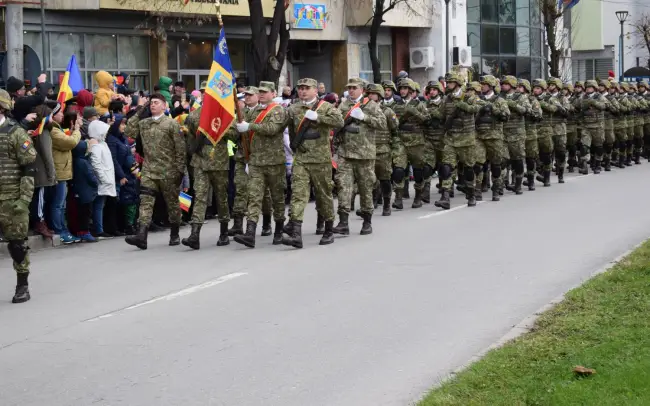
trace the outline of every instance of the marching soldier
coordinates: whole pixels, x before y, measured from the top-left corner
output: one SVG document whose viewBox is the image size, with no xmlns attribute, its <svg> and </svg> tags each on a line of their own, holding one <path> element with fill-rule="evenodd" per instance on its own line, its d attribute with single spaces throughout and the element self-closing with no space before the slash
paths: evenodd
<svg viewBox="0 0 650 406">
<path fill-rule="evenodd" d="M 639 93 L 640 97 L 644 100 L 647 105 L 647 107 L 643 115 L 644 117 L 644 135 L 643 139 L 644 143 L 644 153 L 642 154 L 645 158 L 650 160 L 650 90 L 650 86 L 646 80 L 644 80 L 638 83 Z"/>
<path fill-rule="evenodd" d="M 278 245 L 282 243 L 282 234 L 285 220 L 284 209 L 284 192 L 286 185 L 286 173 L 284 145 L 284 130 L 286 126 L 286 115 L 283 107 L 279 104 L 273 102 L 275 95 L 275 83 L 262 81 L 259 87 L 259 93 L 260 109 L 256 110 L 256 117 L 250 123 L 246 121 L 236 124 L 237 131 L 248 137 L 250 149 L 249 160 L 248 203 L 247 226 L 245 234 L 235 235 L 234 241 L 254 249 L 256 229 L 262 207 L 265 194 L 270 190 L 275 226 L 273 244 Z"/>
<path fill-rule="evenodd" d="M 302 249 L 302 224 L 305 207 L 308 203 L 310 190 L 310 182 L 314 187 L 318 211 L 325 221 L 325 230 L 320 241 L 320 245 L 330 244 L 334 242 L 333 231 L 334 211 L 332 193 L 332 163 L 329 136 L 331 131 L 342 128 L 344 123 L 340 111 L 329 103 L 318 100 L 316 88 L 317 83 L 315 79 L 305 78 L 298 81 L 298 95 L 301 101 L 293 104 L 288 108 L 287 123 L 294 155 L 290 220 L 284 231 L 290 236 L 283 237 L 282 244 Z"/>
<path fill-rule="evenodd" d="M 584 146 L 588 146 L 589 140 L 591 144 L 591 152 L 593 156 L 593 163 L 592 167 L 594 174 L 599 174 L 604 150 L 603 146 L 605 138 L 604 131 L 604 111 L 607 107 L 606 99 L 598 92 L 598 83 L 594 80 L 587 80 L 585 83 L 585 93 L 581 101 L 581 105 L 580 109 L 582 114 L 583 122 L 582 132 L 583 134 L 581 142 Z M 583 166 L 581 173 L 586 174 L 586 163 L 583 157 Z"/>
<path fill-rule="evenodd" d="M 550 177 L 552 166 L 552 159 L 551 155 L 553 151 L 553 127 L 551 119 L 552 115 L 556 113 L 560 105 L 558 100 L 553 98 L 546 92 L 547 84 L 545 80 L 536 78 L 533 82 L 533 93 L 539 103 L 543 113 L 542 118 L 537 127 L 537 136 L 540 160 L 542 164 L 541 172 L 541 177 L 537 175 L 536 179 L 544 184 L 545 188 L 551 186 Z"/>
<path fill-rule="evenodd" d="M 137 127 L 133 129 L 136 136 L 136 148 L 144 160 L 141 171 L 139 221 L 139 227 L 136 235 L 126 237 L 126 243 L 137 247 L 143 250 L 147 249 L 148 230 L 153 212 L 156 193 L 160 192 L 165 200 L 171 225 L 169 245 L 174 246 L 181 244 L 179 233 L 181 218 L 181 213 L 178 198 L 181 182 L 185 173 L 186 151 L 184 137 L 176 120 L 164 114 L 166 107 L 166 98 L 161 94 L 153 94 L 150 98 L 150 105 L 151 117 L 140 119 L 137 123 Z"/>
<path fill-rule="evenodd" d="M 7 91 L 0 89 L 0 174 L 2 178 L 0 182 L 0 227 L 8 244 L 8 250 L 13 261 L 13 266 L 17 276 L 17 282 L 12 303 L 22 303 L 30 300 L 28 281 L 30 269 L 29 248 L 27 241 L 29 222 L 29 209 L 34 192 L 34 184 L 36 152 L 33 143 L 25 129 L 10 116 L 12 101 Z"/>
<path fill-rule="evenodd" d="M 364 219 L 360 235 L 367 235 L 372 233 L 371 220 L 374 206 L 373 199 L 373 192 L 376 180 L 375 171 L 375 165 L 376 149 L 374 140 L 376 131 L 387 131 L 386 117 L 377 103 L 372 99 L 364 98 L 364 84 L 360 78 L 350 78 L 346 86 L 349 96 L 339 107 L 344 118 L 344 126 L 334 137 L 339 137 L 338 162 L 337 176 L 341 188 L 339 192 L 338 205 L 339 223 L 333 230 L 335 234 L 349 235 L 349 225 L 348 221 L 355 180 L 360 196 L 360 205 L 361 217 Z"/>
<path fill-rule="evenodd" d="M 501 83 L 502 90 L 509 109 L 511 113 L 509 120 L 503 124 L 503 128 L 505 143 L 508 149 L 510 157 L 510 165 L 515 175 L 515 181 L 513 187 L 508 189 L 518 194 L 522 194 L 522 186 L 524 170 L 524 161 L 526 149 L 526 137 L 525 118 L 531 107 L 528 97 L 517 90 L 517 79 L 513 76 L 505 76 Z"/>
<path fill-rule="evenodd" d="M 392 81 L 383 81 L 382 84 L 384 91 L 383 99 L 382 103 L 388 106 L 389 108 L 395 101 L 395 100 L 394 96 L 397 91 L 397 89 L 394 82 Z"/>
<path fill-rule="evenodd" d="M 614 119 L 615 144 L 612 154 L 612 161 L 614 166 L 622 169 L 626 168 L 625 162 L 626 158 L 627 128 L 627 117 L 629 106 L 623 90 L 617 81 L 611 79 L 610 81 L 612 90 L 614 94 L 618 108 L 618 112 Z"/>
<path fill-rule="evenodd" d="M 444 89 L 439 81 L 430 81 L 425 89 L 428 99 L 425 106 L 429 114 L 429 119 L 427 124 L 424 128 L 425 146 L 424 156 L 425 166 L 429 166 L 426 171 L 433 174 L 435 170 L 439 170 L 441 164 L 444 145 L 445 128 L 442 119 L 444 114 L 442 110 L 443 102 Z M 426 203 L 430 203 L 430 195 L 431 175 L 425 179 L 422 201 Z"/>
<path fill-rule="evenodd" d="M 576 97 L 576 92 L 573 85 L 570 83 L 565 83 L 563 89 L 564 97 L 568 103 L 567 102 L 568 116 L 566 120 L 567 142 L 567 160 L 569 173 L 573 173 L 578 165 L 577 157 L 578 141 L 578 136 L 577 115 L 575 109 L 574 101 Z"/>
<path fill-rule="evenodd" d="M 549 116 L 553 129 L 553 147 L 555 158 L 556 168 L 556 172 L 558 179 L 558 183 L 564 183 L 564 174 L 566 163 L 567 140 L 566 129 L 566 119 L 569 114 L 569 104 L 565 97 L 560 92 L 563 88 L 563 84 L 561 80 L 557 78 L 550 78 L 548 82 L 548 92 L 551 94 L 549 100 L 556 104 L 557 110 Z"/>
<path fill-rule="evenodd" d="M 626 156 L 625 163 L 626 166 L 631 166 L 632 164 L 634 152 L 634 140 L 636 124 L 636 112 L 638 105 L 633 95 L 633 91 L 631 91 L 630 86 L 627 82 L 622 82 L 620 85 L 624 92 L 624 97 L 623 99 L 627 105 L 627 136 L 625 156 Z"/>
<path fill-rule="evenodd" d="M 539 159 L 539 152 L 537 130 L 537 123 L 542 120 L 542 110 L 539 101 L 535 96 L 531 94 L 531 86 L 529 81 L 525 79 L 518 79 L 518 91 L 528 99 L 530 107 L 525 117 L 525 125 L 526 137 L 525 146 L 526 168 L 526 185 L 529 191 L 535 191 L 535 176 L 537 160 Z"/>
<path fill-rule="evenodd" d="M 635 119 L 634 142 L 634 148 L 633 155 L 635 164 L 641 164 L 640 159 L 643 152 L 644 144 L 643 146 L 644 136 L 645 116 L 648 110 L 648 104 L 645 99 L 641 96 L 637 87 L 633 82 L 630 86 L 630 92 L 636 103 Z"/>
<path fill-rule="evenodd" d="M 606 103 L 607 107 L 604 113 L 604 153 L 603 162 L 605 171 L 611 171 L 611 162 L 613 147 L 616 139 L 614 131 L 614 117 L 619 114 L 620 107 L 614 95 L 615 89 L 613 89 L 609 80 L 601 80 L 599 84 L 599 91 L 602 95 Z"/>
<path fill-rule="evenodd" d="M 435 206 L 446 210 L 450 209 L 449 190 L 453 187 L 451 178 L 453 170 L 460 161 L 464 164 L 464 171 L 458 174 L 458 178 L 465 182 L 464 190 L 469 206 L 477 206 L 474 194 L 474 184 L 475 178 L 473 166 L 476 161 L 475 154 L 476 141 L 475 126 L 475 115 L 479 110 L 476 96 L 466 97 L 463 93 L 462 80 L 456 72 L 448 72 L 445 77 L 446 87 L 446 94 L 443 106 L 443 121 L 447 130 L 445 138 L 442 164 L 440 168 L 441 196 L 439 200 L 435 202 Z"/>
</svg>

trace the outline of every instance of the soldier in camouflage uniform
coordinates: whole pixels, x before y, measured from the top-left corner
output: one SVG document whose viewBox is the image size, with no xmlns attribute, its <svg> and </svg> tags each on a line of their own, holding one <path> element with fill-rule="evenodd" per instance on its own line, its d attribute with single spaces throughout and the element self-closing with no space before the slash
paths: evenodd
<svg viewBox="0 0 650 406">
<path fill-rule="evenodd" d="M 638 86 L 639 92 L 640 97 L 644 100 L 647 106 L 645 111 L 643 115 L 644 119 L 644 151 L 642 155 L 646 158 L 650 160 L 650 90 L 650 86 L 646 80 L 639 82 Z"/>
<path fill-rule="evenodd" d="M 490 74 L 480 77 L 482 92 L 479 103 L 481 107 L 476 118 L 476 140 L 474 172 L 476 177 L 476 201 L 482 201 L 482 190 L 483 168 L 489 164 L 493 181 L 492 190 L 492 201 L 500 201 L 499 195 L 503 185 L 501 174 L 504 152 L 504 146 L 503 123 L 509 119 L 510 113 L 507 102 L 499 95 L 494 90 L 497 85 L 496 78 Z"/>
<path fill-rule="evenodd" d="M 26 130 L 9 116 L 12 106 L 12 101 L 8 92 L 0 88 L 0 224 L 4 237 L 8 242 L 8 250 L 13 261 L 13 266 L 17 276 L 17 283 L 12 303 L 22 303 L 30 300 L 30 294 L 28 286 L 28 280 L 30 264 L 27 241 L 29 222 L 29 209 L 34 192 L 34 185 L 36 150 Z"/>
<path fill-rule="evenodd" d="M 382 86 L 384 90 L 383 100 L 382 103 L 387 106 L 392 108 L 391 106 L 395 101 L 394 96 L 397 91 L 397 89 L 394 82 L 390 81 L 383 81 Z"/>
<path fill-rule="evenodd" d="M 287 123 L 294 153 L 290 222 L 284 230 L 290 237 L 283 237 L 282 244 L 302 249 L 302 224 L 305 207 L 308 203 L 310 191 L 310 183 L 313 185 L 316 197 L 316 204 L 319 213 L 325 220 L 325 231 L 320 241 L 321 245 L 334 243 L 333 232 L 334 211 L 332 193 L 332 162 L 329 137 L 330 131 L 342 128 L 344 124 L 340 111 L 332 105 L 323 101 L 318 101 L 315 79 L 305 78 L 298 81 L 298 94 L 301 101 L 293 104 L 288 108 Z M 296 144 L 297 135 L 304 133 L 304 142 Z M 308 126 L 305 131 L 304 125 Z"/>
<path fill-rule="evenodd" d="M 475 206 L 474 185 L 475 178 L 473 165 L 476 161 L 475 154 L 476 143 L 475 124 L 475 115 L 479 110 L 478 99 L 475 95 L 467 97 L 463 93 L 461 76 L 454 72 L 448 72 L 445 77 L 446 85 L 446 96 L 444 100 L 442 110 L 444 114 L 442 120 L 445 124 L 446 131 L 442 163 L 440 167 L 441 195 L 440 199 L 434 203 L 436 207 L 442 208 L 446 210 L 450 209 L 449 192 L 452 186 L 452 172 L 459 162 L 464 163 L 464 171 L 458 174 L 459 179 L 463 178 L 465 185 L 464 190 L 469 206 Z"/>
<path fill-rule="evenodd" d="M 568 172 L 573 173 L 578 165 L 577 155 L 578 145 L 578 139 L 577 116 L 574 104 L 576 93 L 574 87 L 571 83 L 565 83 L 563 88 L 564 96 L 568 104 L 568 116 L 566 120 L 567 142 L 567 154 Z"/>
<path fill-rule="evenodd" d="M 155 197 L 158 192 L 162 193 L 167 206 L 169 220 L 171 227 L 169 245 L 174 246 L 180 244 L 179 230 L 181 221 L 181 212 L 178 199 L 181 181 L 186 171 L 186 149 L 184 137 L 176 120 L 164 114 L 166 103 L 165 97 L 161 94 L 153 94 L 150 99 L 151 117 L 146 118 L 138 121 L 134 132 L 136 136 L 136 147 L 144 160 L 141 171 L 139 221 L 139 228 L 136 236 L 128 236 L 125 240 L 127 244 L 135 246 L 143 250 L 147 250 L 147 238 L 155 201 Z M 137 114 L 130 119 L 138 118 Z"/>
<path fill-rule="evenodd" d="M 502 90 L 509 109 L 511 114 L 509 120 L 503 124 L 504 139 L 510 155 L 510 166 L 514 172 L 515 178 L 514 185 L 508 189 L 518 194 L 522 194 L 522 186 L 524 171 L 524 165 L 526 137 L 525 118 L 531 107 L 527 95 L 520 93 L 517 89 L 517 79 L 513 76 L 505 76 L 501 83 Z"/>
<path fill-rule="evenodd" d="M 621 169 L 626 168 L 625 162 L 626 158 L 627 142 L 627 116 L 629 108 L 629 104 L 624 91 L 621 87 L 618 82 L 612 79 L 610 81 L 612 90 L 613 90 L 618 108 L 618 113 L 614 119 L 615 146 L 612 155 L 613 164 Z"/>
<path fill-rule="evenodd" d="M 385 117 L 387 124 L 387 130 L 375 130 L 375 145 L 376 149 L 375 168 L 375 174 L 378 180 L 383 206 L 382 216 L 388 216 L 391 214 L 391 203 L 392 187 L 391 183 L 392 167 L 392 150 L 399 150 L 400 139 L 398 132 L 399 121 L 391 108 L 381 102 L 383 96 L 384 90 L 381 85 L 375 84 L 369 84 L 366 89 L 368 97 L 376 103 L 380 103 L 380 107 Z"/>
<path fill-rule="evenodd" d="M 545 187 L 551 186 L 550 180 L 552 165 L 553 139 L 553 125 L 551 119 L 552 115 L 556 113 L 561 106 L 558 100 L 551 97 L 546 91 L 548 86 L 545 80 L 536 78 L 533 82 L 533 94 L 537 99 L 542 110 L 542 118 L 539 122 L 537 128 L 537 139 L 541 164 L 542 164 L 538 171 L 542 175 L 535 178 L 543 183 Z"/>
<path fill-rule="evenodd" d="M 603 146 L 605 138 L 604 131 L 604 112 L 607 107 L 607 103 L 603 96 L 598 91 L 598 83 L 594 80 L 589 80 L 585 82 L 585 93 L 580 101 L 580 109 L 583 123 L 582 130 L 582 141 L 583 147 L 587 148 L 590 142 L 591 146 L 591 153 L 593 157 L 592 169 L 595 174 L 599 174 L 604 150 Z M 580 173 L 587 174 L 587 165 L 585 157 L 581 156 L 582 162 L 582 167 Z"/>
<path fill-rule="evenodd" d="M 395 201 L 392 208 L 403 210 L 404 180 L 407 176 L 407 163 L 412 164 L 416 195 L 411 208 L 418 208 L 422 206 L 422 190 L 424 186 L 424 179 L 432 175 L 431 168 L 424 165 L 424 148 L 425 142 L 422 127 L 428 120 L 428 113 L 426 107 L 420 101 L 415 98 L 415 83 L 410 79 L 403 79 L 399 84 L 399 91 L 402 99 L 395 103 L 392 107 L 399 120 L 399 132 L 406 153 L 393 156 L 393 178 L 395 194 Z"/>
<path fill-rule="evenodd" d="M 567 140 L 566 129 L 566 119 L 569 114 L 570 108 L 568 100 L 560 93 L 563 88 L 563 82 L 557 78 L 550 78 L 548 82 L 548 88 L 550 95 L 550 99 L 557 103 L 558 108 L 555 113 L 549 117 L 553 127 L 553 140 L 556 169 L 556 173 L 558 178 L 558 183 L 564 183 L 564 173 L 566 165 Z"/>
<path fill-rule="evenodd" d="M 605 171 L 611 171 L 611 162 L 613 147 L 615 142 L 614 123 L 614 118 L 619 112 L 619 105 L 613 93 L 615 89 L 611 89 L 611 83 L 607 80 L 601 79 L 599 83 L 599 91 L 605 100 L 607 107 L 604 113 L 604 148 L 603 165 Z"/>
<path fill-rule="evenodd" d="M 635 99 L 628 83 L 623 81 L 620 85 L 624 93 L 624 98 L 623 99 L 627 106 L 627 113 L 626 117 L 627 127 L 627 137 L 625 155 L 625 165 L 630 166 L 632 165 L 634 150 L 634 138 L 636 123 L 636 112 L 638 105 Z"/>
<path fill-rule="evenodd" d="M 247 230 L 245 234 L 239 234 L 234 237 L 235 242 L 242 244 L 250 248 L 254 248 L 256 229 L 263 203 L 264 197 L 269 189 L 274 210 L 275 230 L 272 244 L 277 245 L 282 244 L 282 234 L 285 220 L 284 193 L 286 185 L 286 171 L 284 147 L 284 130 L 286 126 L 286 114 L 284 109 L 280 104 L 273 102 L 275 95 L 275 83 L 262 81 L 259 87 L 259 94 L 260 108 L 251 122 L 246 121 L 236 124 L 237 131 L 248 138 L 250 147 L 249 165 Z"/>
<path fill-rule="evenodd" d="M 200 107 L 188 115 L 185 121 L 192 157 L 190 163 L 193 171 L 194 185 L 193 209 L 191 220 L 191 233 L 189 237 L 181 240 L 181 244 L 196 250 L 200 249 L 200 232 L 205 219 L 205 215 L 208 199 L 212 199 L 209 193 L 211 186 L 216 194 L 218 219 L 220 223 L 220 234 L 216 246 L 224 246 L 229 244 L 228 229 L 229 218 L 228 193 L 228 172 L 229 168 L 228 133 L 215 145 L 203 134 L 198 131 L 202 107 Z"/>
<path fill-rule="evenodd" d="M 644 135 L 645 117 L 649 109 L 648 103 L 646 101 L 643 96 L 641 96 L 636 84 L 632 83 L 630 86 L 630 90 L 637 106 L 635 114 L 634 148 L 633 155 L 635 164 L 641 164 L 640 158 L 643 153 L 644 145 Z"/>
<path fill-rule="evenodd" d="M 335 234 L 349 235 L 349 226 L 348 221 L 355 180 L 359 190 L 361 216 L 364 220 L 361 230 L 361 235 L 367 235 L 372 233 L 371 221 L 373 210 L 373 190 L 377 179 L 375 175 L 375 159 L 376 155 L 375 138 L 375 133 L 388 130 L 386 118 L 378 103 L 371 99 L 363 97 L 364 87 L 362 81 L 358 78 L 350 78 L 346 86 L 350 97 L 338 106 L 344 119 L 345 126 L 336 135 L 339 139 L 337 176 L 342 189 L 339 192 L 338 205 L 339 223 L 334 229 Z"/>
<path fill-rule="evenodd" d="M 237 132 L 234 126 L 229 131 L 229 137 L 237 141 L 238 148 L 235 154 L 235 171 L 234 175 L 235 195 L 233 206 L 233 226 L 228 231 L 228 235 L 231 236 L 244 233 L 243 226 L 243 219 L 246 214 L 248 205 L 248 187 L 249 175 L 247 172 L 248 158 L 245 154 L 242 135 Z M 249 86 L 244 90 L 245 98 L 245 107 L 243 111 L 244 120 L 251 123 L 263 109 L 259 104 L 259 89 L 253 86 Z M 270 192 L 266 190 L 262 206 L 263 219 L 262 236 L 266 236 L 271 235 L 271 201 Z"/>
<path fill-rule="evenodd" d="M 529 81 L 525 79 L 518 79 L 518 90 L 523 96 L 527 98 L 530 106 L 525 116 L 525 127 L 526 135 L 525 148 L 526 170 L 526 181 L 523 183 L 528 187 L 529 191 L 535 190 L 535 186 L 534 181 L 537 161 L 539 158 L 539 150 L 537 136 L 537 123 L 542 120 L 542 110 L 538 100 L 531 93 L 531 86 Z"/>
<path fill-rule="evenodd" d="M 442 119 L 444 114 L 442 110 L 443 102 L 444 89 L 442 85 L 439 81 L 430 81 L 425 89 L 428 99 L 425 106 L 429 114 L 429 120 L 424 128 L 425 146 L 424 157 L 425 165 L 430 166 L 427 171 L 432 173 L 440 168 L 444 147 L 445 128 Z M 430 195 L 431 175 L 425 179 L 422 201 L 426 203 L 430 203 Z"/>
</svg>

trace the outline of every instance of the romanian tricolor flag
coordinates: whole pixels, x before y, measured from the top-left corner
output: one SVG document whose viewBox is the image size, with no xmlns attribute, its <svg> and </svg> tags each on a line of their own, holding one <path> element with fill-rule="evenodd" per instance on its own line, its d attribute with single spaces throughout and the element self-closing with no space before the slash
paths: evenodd
<svg viewBox="0 0 650 406">
<path fill-rule="evenodd" d="M 191 105 L 190 108 L 190 112 L 191 112 L 201 107 L 201 103 L 200 103 L 195 99 Z"/>
<path fill-rule="evenodd" d="M 66 70 L 59 86 L 59 92 L 56 100 L 61 104 L 62 108 L 65 109 L 65 102 L 70 99 L 83 88 L 83 83 L 76 61 L 75 55 L 72 55 L 69 62 Z"/>
<path fill-rule="evenodd" d="M 183 192 L 182 191 L 179 195 L 179 201 L 181 210 L 188 212 L 191 206 L 192 201 L 192 197 L 189 195 Z"/>
<path fill-rule="evenodd" d="M 35 137 L 41 135 L 44 131 L 45 127 L 51 120 L 51 115 L 47 115 L 49 116 L 44 117 L 38 127 L 34 132 L 32 135 Z"/>
<path fill-rule="evenodd" d="M 203 97 L 201 114 L 199 124 L 199 131 L 203 134 L 215 145 L 219 142 L 228 129 L 235 118 L 235 102 L 233 94 L 234 86 L 234 81 L 229 53 L 223 28 L 221 28 L 219 37 L 206 89 Z"/>
</svg>

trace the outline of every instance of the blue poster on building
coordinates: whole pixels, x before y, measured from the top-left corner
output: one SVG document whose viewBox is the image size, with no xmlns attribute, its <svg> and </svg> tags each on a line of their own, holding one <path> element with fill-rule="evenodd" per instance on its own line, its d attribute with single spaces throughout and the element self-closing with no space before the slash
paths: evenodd
<svg viewBox="0 0 650 406">
<path fill-rule="evenodd" d="M 294 28 L 303 29 L 314 29 L 321 30 L 326 27 L 326 7 L 322 4 L 306 4 L 303 3 L 299 4 L 294 4 Z"/>
</svg>

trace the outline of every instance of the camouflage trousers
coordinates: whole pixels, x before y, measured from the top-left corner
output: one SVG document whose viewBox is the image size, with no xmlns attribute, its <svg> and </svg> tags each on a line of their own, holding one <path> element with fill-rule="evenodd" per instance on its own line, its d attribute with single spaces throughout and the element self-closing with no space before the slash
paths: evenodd
<svg viewBox="0 0 650 406">
<path fill-rule="evenodd" d="M 341 188 L 338 195 L 338 214 L 348 214 L 350 211 L 352 199 L 354 195 L 354 189 L 355 181 L 360 197 L 360 207 L 361 211 L 368 214 L 372 214 L 374 208 L 372 196 L 376 181 L 374 160 L 365 160 L 339 157 L 338 168 L 336 175 Z"/>
<path fill-rule="evenodd" d="M 503 181 L 501 170 L 501 166 L 506 155 L 506 151 L 503 139 L 497 138 L 486 139 L 476 138 L 475 159 L 475 164 L 483 167 L 489 161 L 491 165 L 491 172 L 495 188 L 501 188 Z M 484 176 L 484 170 L 475 171 L 475 184 L 476 190 L 480 191 L 482 188 L 482 184 Z"/>
<path fill-rule="evenodd" d="M 228 171 L 205 171 L 199 168 L 193 168 L 194 184 L 194 189 L 195 195 L 193 199 L 193 206 L 191 224 L 203 224 L 207 207 L 208 201 L 211 201 L 210 188 L 211 186 L 216 196 L 218 218 L 219 222 L 229 222 L 228 193 Z"/>
<path fill-rule="evenodd" d="M 310 189 L 310 182 L 313 186 L 316 199 L 316 205 L 318 213 L 323 217 L 325 221 L 334 221 L 334 207 L 332 193 L 333 182 L 332 179 L 332 166 L 331 162 L 323 163 L 303 163 L 294 161 L 292 176 L 292 190 L 290 216 L 291 221 L 303 221 L 305 208 L 309 201 Z"/>
<path fill-rule="evenodd" d="M 467 168 L 472 168 L 476 161 L 475 152 L 476 147 L 475 144 L 472 145 L 456 147 L 451 145 L 450 143 L 446 143 L 444 146 L 442 158 L 442 164 L 448 166 L 452 172 L 456 171 L 459 163 L 464 165 Z M 447 176 L 446 178 L 440 180 L 442 189 L 449 190 L 453 187 L 453 181 L 452 176 Z M 473 172 L 470 170 L 469 172 L 465 171 L 467 173 L 472 172 L 471 181 L 467 176 L 465 177 L 466 186 L 470 187 L 474 187 L 474 179 Z M 457 175 L 459 179 L 463 179 L 463 173 L 459 172 Z"/>
<path fill-rule="evenodd" d="M 275 222 L 285 221 L 285 198 L 284 193 L 286 186 L 286 164 L 279 164 L 277 165 L 259 166 L 249 165 L 248 202 L 248 210 L 247 219 L 256 223 L 258 222 L 261 211 L 262 213 L 263 202 L 266 198 L 266 194 L 270 192 Z"/>
<path fill-rule="evenodd" d="M 246 173 L 246 164 L 242 161 L 236 161 L 235 166 L 234 180 L 235 188 L 235 196 L 233 206 L 233 212 L 232 210 L 233 217 L 243 217 L 247 214 L 248 204 L 248 190 L 249 174 Z M 262 213 L 265 215 L 271 215 L 272 210 L 271 197 L 270 192 L 268 189 L 265 193 L 262 206 Z"/>
<path fill-rule="evenodd" d="M 29 211 L 17 210 L 14 206 L 16 200 L 6 200 L 4 201 L 0 201 L 0 229 L 2 230 L 5 240 L 10 241 L 18 241 L 22 242 L 26 240 L 28 235 L 29 217 Z M 29 273 L 30 262 L 29 253 L 28 251 L 24 259 L 20 264 L 13 260 L 13 266 L 16 273 Z"/>
<path fill-rule="evenodd" d="M 384 180 L 390 180 L 392 173 L 392 157 L 390 152 L 385 153 L 381 153 L 376 155 L 374 170 L 376 177 L 379 181 Z"/>
<path fill-rule="evenodd" d="M 569 166 L 573 167 L 577 165 L 577 155 L 578 135 L 577 130 L 575 131 L 567 131 L 567 140 L 566 144 L 567 152 L 567 159 Z"/>
<path fill-rule="evenodd" d="M 641 154 L 643 152 L 644 140 L 644 125 L 637 125 L 639 124 L 635 125 L 634 138 L 634 152 L 637 153 Z"/>
<path fill-rule="evenodd" d="M 421 174 L 425 163 L 424 158 L 424 145 L 416 145 L 412 146 L 408 146 L 404 147 L 404 153 L 397 156 L 393 156 L 393 162 L 394 166 L 406 169 L 407 163 L 409 163 L 413 169 L 415 178 L 416 172 Z M 424 183 L 424 178 L 419 179 L 415 179 L 415 184 L 414 186 L 416 190 L 422 190 Z M 404 179 L 400 182 L 393 182 L 393 189 L 404 188 Z"/>
<path fill-rule="evenodd" d="M 563 167 L 566 165 L 567 143 L 567 137 L 566 133 L 555 133 L 553 136 L 553 147 L 556 163 L 559 167 Z"/>
<path fill-rule="evenodd" d="M 552 168 L 552 156 L 554 143 L 553 138 L 553 133 L 550 128 L 547 130 L 538 131 L 537 141 L 539 153 L 539 159 L 541 163 L 540 169 L 543 171 L 550 171 Z"/>
<path fill-rule="evenodd" d="M 425 164 L 430 166 L 435 172 L 442 163 L 442 159 L 444 148 L 444 139 L 430 139 L 425 138 L 424 160 Z M 429 176 L 424 179 L 425 184 L 430 184 L 431 182 L 432 176 Z"/>
<path fill-rule="evenodd" d="M 181 224 L 181 211 L 179 201 L 180 182 L 175 179 L 152 179 L 143 174 L 141 179 L 140 192 L 140 197 L 139 220 L 140 224 L 146 225 L 150 224 L 153 212 L 156 194 L 160 192 L 165 200 L 167 208 L 169 222 L 172 224 Z"/>
<path fill-rule="evenodd" d="M 613 126 L 604 129 L 604 147 L 603 151 L 604 159 L 608 161 L 611 160 L 612 152 L 614 144 L 616 139 Z"/>
<path fill-rule="evenodd" d="M 589 160 L 593 154 L 593 159 L 597 161 L 602 161 L 603 157 L 603 148 L 605 137 L 604 128 L 600 127 L 592 128 L 583 127 L 582 130 L 581 144 L 583 145 L 583 148 L 589 148 L 591 153 L 583 157 L 581 153 L 581 160 Z"/>
</svg>

